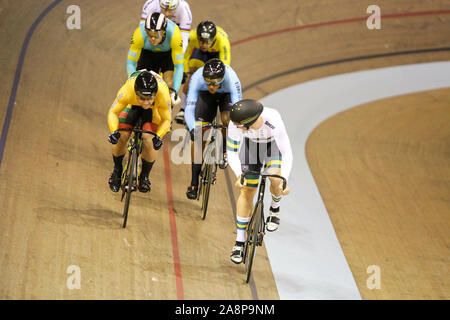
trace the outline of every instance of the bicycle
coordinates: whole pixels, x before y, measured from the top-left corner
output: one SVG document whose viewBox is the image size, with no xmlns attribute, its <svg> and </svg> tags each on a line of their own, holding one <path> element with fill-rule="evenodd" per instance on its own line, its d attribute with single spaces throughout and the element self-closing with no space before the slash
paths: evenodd
<svg viewBox="0 0 450 320">
<path fill-rule="evenodd" d="M 120 128 L 116 131 L 129 131 L 134 132 L 128 143 L 128 157 L 125 165 L 122 172 L 121 181 L 121 185 L 122 193 L 121 200 L 122 202 L 125 196 L 125 202 L 124 206 L 123 217 L 124 218 L 122 227 L 125 228 L 127 222 L 129 207 L 132 192 L 137 190 L 138 164 L 139 157 L 142 151 L 143 145 L 142 133 L 151 134 L 155 136 L 157 135 L 154 132 L 141 129 L 142 124 L 142 120 L 140 118 L 137 124 L 134 128 Z"/>
<path fill-rule="evenodd" d="M 283 190 L 286 189 L 287 182 L 285 178 L 279 175 L 271 174 L 266 174 L 254 171 L 249 171 L 241 174 L 241 184 L 244 185 L 244 179 L 246 174 L 256 174 L 261 175 L 261 182 L 260 182 L 256 201 L 252 216 L 247 227 L 247 236 L 244 245 L 243 260 L 246 267 L 246 283 L 248 283 L 250 279 L 252 267 L 257 246 L 262 246 L 264 234 L 266 224 L 264 214 L 264 196 L 266 184 L 266 179 L 269 177 L 275 177 L 283 180 Z"/>
<path fill-rule="evenodd" d="M 197 196 L 197 200 L 200 200 L 200 193 L 202 197 L 202 206 L 201 210 L 202 214 L 202 219 L 203 221 L 206 217 L 208 205 L 211 185 L 215 183 L 219 158 L 216 158 L 222 153 L 217 151 L 216 139 L 219 129 L 226 128 L 226 127 L 219 123 L 215 117 L 213 123 L 202 127 L 211 127 L 211 138 L 205 150 L 205 155 L 200 174 L 201 181 L 200 182 Z"/>
</svg>

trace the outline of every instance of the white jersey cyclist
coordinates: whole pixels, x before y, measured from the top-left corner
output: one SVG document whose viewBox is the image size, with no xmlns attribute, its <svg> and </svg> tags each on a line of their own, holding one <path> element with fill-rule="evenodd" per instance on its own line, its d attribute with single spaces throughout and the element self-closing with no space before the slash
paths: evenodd
<svg viewBox="0 0 450 320">
<path fill-rule="evenodd" d="M 166 14 L 166 12 L 163 12 L 168 18 L 177 24 L 181 32 L 183 44 L 183 53 L 185 52 L 188 45 L 192 21 L 192 16 L 189 4 L 183 0 L 147 0 L 143 7 L 141 18 L 141 23 L 145 23 L 146 18 L 150 15 L 155 12 L 161 12 L 162 7 L 165 10 L 174 11 L 173 15 Z M 170 6 L 176 6 L 175 10 Z"/>
<path fill-rule="evenodd" d="M 288 179 L 292 168 L 293 156 L 290 141 L 283 121 L 279 112 L 273 108 L 264 107 L 264 108 L 260 116 L 262 117 L 262 126 L 258 129 L 241 130 L 231 121 L 229 121 L 227 143 L 228 163 L 238 178 L 242 173 L 241 162 L 239 154 L 239 147 L 242 141 L 246 138 L 254 143 L 261 144 L 270 144 L 277 143 L 274 147 L 278 149 L 282 157 L 282 166 L 280 160 L 281 174 L 284 178 Z"/>
</svg>

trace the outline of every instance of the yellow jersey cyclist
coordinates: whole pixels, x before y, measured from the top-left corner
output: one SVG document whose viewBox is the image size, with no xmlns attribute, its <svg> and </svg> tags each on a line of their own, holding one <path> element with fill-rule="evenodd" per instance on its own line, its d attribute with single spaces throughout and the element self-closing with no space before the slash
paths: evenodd
<svg viewBox="0 0 450 320">
<path fill-rule="evenodd" d="M 231 57 L 230 44 L 227 33 L 219 26 L 216 26 L 212 21 L 203 21 L 198 24 L 197 29 L 190 32 L 189 41 L 184 57 L 184 71 L 187 75 L 186 80 L 180 94 L 181 100 L 181 106 L 180 111 L 176 114 L 175 119 L 176 122 L 182 124 L 185 122 L 184 115 L 186 103 L 186 98 L 188 91 L 190 79 L 192 75 L 197 69 L 201 67 L 209 60 L 213 58 L 218 58 L 230 67 Z"/>
<path fill-rule="evenodd" d="M 258 101 L 250 99 L 245 99 L 233 104 L 230 113 L 230 122 L 228 128 L 227 146 L 228 160 L 230 166 L 238 178 L 235 184 L 240 190 L 236 208 L 237 224 L 237 232 L 236 241 L 230 256 L 233 263 L 242 263 L 246 229 L 253 211 L 253 201 L 259 181 L 259 174 L 246 174 L 249 171 L 260 172 L 263 167 L 268 173 L 280 175 L 288 179 L 292 167 L 293 159 L 290 141 L 286 131 L 284 123 L 278 111 L 274 109 L 265 107 Z M 280 222 L 280 204 L 281 198 L 289 193 L 289 187 L 282 191 L 282 180 L 270 177 L 270 190 L 272 197 L 272 201 L 267 220 L 266 228 L 269 232 L 277 230 Z M 245 183 L 241 186 L 240 177 L 245 174 Z"/>
<path fill-rule="evenodd" d="M 182 38 L 179 28 L 176 24 L 159 12 L 156 12 L 147 17 L 145 23 L 140 23 L 139 27 L 135 29 L 131 40 L 131 44 L 128 53 L 126 66 L 128 77 L 137 70 L 145 69 L 164 74 L 163 78 L 171 90 L 170 92 L 173 104 L 177 98 L 177 94 L 180 88 L 183 76 L 184 60 Z"/>
<path fill-rule="evenodd" d="M 171 101 L 167 85 L 159 75 L 151 71 L 143 70 L 135 71 L 118 92 L 117 96 L 109 110 L 107 119 L 110 132 L 108 139 L 112 145 L 114 168 L 109 180 L 110 189 L 114 192 L 118 192 L 121 184 L 122 162 L 127 150 L 127 144 L 132 132 L 124 131 L 117 131 L 118 128 L 132 128 L 136 125 L 139 118 L 143 120 L 142 130 L 154 131 L 157 135 L 152 138 L 147 134 L 143 134 L 144 147 L 142 153 L 142 167 L 138 183 L 138 188 L 140 192 L 149 192 L 151 187 L 149 176 L 151 170 L 156 160 L 157 152 L 161 147 L 163 143 L 162 139 L 169 130 L 171 122 L 171 116 L 170 111 L 171 105 Z"/>
</svg>

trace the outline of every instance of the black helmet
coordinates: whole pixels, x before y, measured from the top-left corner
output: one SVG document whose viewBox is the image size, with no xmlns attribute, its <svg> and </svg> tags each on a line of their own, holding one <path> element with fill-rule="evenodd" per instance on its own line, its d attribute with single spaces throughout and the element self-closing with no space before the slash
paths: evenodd
<svg viewBox="0 0 450 320">
<path fill-rule="evenodd" d="M 146 30 L 153 31 L 166 31 L 167 23 L 167 22 L 166 18 L 164 14 L 159 12 L 156 12 L 149 16 L 148 16 L 146 20 L 145 25 Z"/>
<path fill-rule="evenodd" d="M 248 128 L 256 121 L 262 112 L 264 107 L 259 101 L 250 99 L 245 99 L 235 103 L 232 107 L 230 114 L 230 118 L 232 122 L 238 125 L 243 125 Z"/>
<path fill-rule="evenodd" d="M 205 41 L 212 42 L 214 39 L 216 35 L 216 27 L 214 23 L 210 21 L 201 21 L 197 27 L 197 39 L 200 41 Z"/>
<path fill-rule="evenodd" d="M 215 58 L 208 60 L 205 64 L 203 70 L 203 78 L 206 79 L 221 79 L 224 77 L 225 73 L 225 65 L 221 60 L 217 58 Z"/>
<path fill-rule="evenodd" d="M 136 78 L 134 88 L 135 92 L 147 96 L 155 95 L 158 89 L 158 86 L 156 78 L 149 71 L 145 70 L 144 69 Z"/>
</svg>

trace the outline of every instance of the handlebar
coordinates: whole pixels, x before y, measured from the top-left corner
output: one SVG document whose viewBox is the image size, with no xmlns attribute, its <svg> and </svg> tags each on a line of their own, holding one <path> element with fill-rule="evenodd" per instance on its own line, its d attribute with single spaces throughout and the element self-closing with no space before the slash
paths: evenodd
<svg viewBox="0 0 450 320">
<path fill-rule="evenodd" d="M 151 131 L 144 130 L 137 128 L 120 128 L 115 131 L 127 131 L 140 133 L 144 133 L 151 134 L 155 136 L 157 136 L 157 134 L 155 132 Z"/>
<path fill-rule="evenodd" d="M 283 180 L 283 192 L 286 188 L 287 184 L 287 180 L 283 177 L 279 175 L 273 174 L 266 174 L 255 171 L 246 171 L 241 174 L 241 179 L 240 181 L 242 186 L 244 183 L 245 175 L 250 174 L 254 174 L 261 175 L 261 177 L 274 177 Z"/>
<path fill-rule="evenodd" d="M 219 123 L 216 124 L 212 123 L 210 124 L 206 124 L 198 127 L 204 128 L 205 127 L 211 127 L 215 129 L 227 129 L 227 127 Z"/>
</svg>

